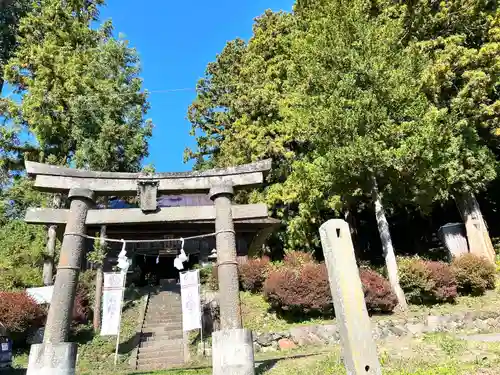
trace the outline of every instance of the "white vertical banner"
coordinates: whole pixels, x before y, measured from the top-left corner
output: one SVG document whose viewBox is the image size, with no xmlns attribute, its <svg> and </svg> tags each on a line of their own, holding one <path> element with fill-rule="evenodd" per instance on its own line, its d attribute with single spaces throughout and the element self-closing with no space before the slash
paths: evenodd
<svg viewBox="0 0 500 375">
<path fill-rule="evenodd" d="M 181 295 L 182 311 L 183 331 L 188 331 L 202 328 L 201 327 L 201 310 L 200 295 L 199 274 L 199 270 L 192 271 L 188 271 L 180 274 Z"/>
<path fill-rule="evenodd" d="M 101 336 L 114 335 L 118 335 L 120 330 L 120 322 L 121 310 L 123 295 L 125 273 L 104 273 L 103 302 L 101 332 Z"/>
</svg>

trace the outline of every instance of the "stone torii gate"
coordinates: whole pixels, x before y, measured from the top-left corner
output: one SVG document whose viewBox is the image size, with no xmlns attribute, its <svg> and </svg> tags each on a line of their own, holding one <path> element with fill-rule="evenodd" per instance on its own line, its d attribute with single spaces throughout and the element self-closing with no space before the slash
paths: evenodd
<svg viewBox="0 0 500 375">
<path fill-rule="evenodd" d="M 213 334 L 213 370 L 215 375 L 229 374 L 246 375 L 254 373 L 253 346 L 251 332 L 243 328 L 240 307 L 234 224 L 233 219 L 247 219 L 268 218 L 266 204 L 233 205 L 232 200 L 235 189 L 258 186 L 264 182 L 265 174 L 271 169 L 271 161 L 267 160 L 241 166 L 197 172 L 144 174 L 140 173 L 100 172 L 87 171 L 31 162 L 26 162 L 27 174 L 36 178 L 34 188 L 46 192 L 67 194 L 70 202 L 70 209 L 33 208 L 27 211 L 26 222 L 51 225 L 66 224 L 56 277 L 52 301 L 48 314 L 43 343 L 31 346 L 28 374 L 75 374 L 77 348 L 75 343 L 68 342 L 73 306 L 84 247 L 84 237 L 87 225 L 184 222 L 215 220 L 216 244 L 218 256 L 218 280 L 221 293 L 220 304 L 221 330 Z M 181 207 L 157 207 L 157 193 L 201 193 L 208 193 L 215 206 Z M 139 195 L 140 209 L 92 209 L 97 196 L 127 196 Z"/>
</svg>

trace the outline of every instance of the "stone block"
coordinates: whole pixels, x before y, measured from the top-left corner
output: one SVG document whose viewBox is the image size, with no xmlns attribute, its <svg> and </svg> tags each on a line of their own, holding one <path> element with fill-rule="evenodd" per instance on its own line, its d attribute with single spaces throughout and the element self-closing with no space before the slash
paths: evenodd
<svg viewBox="0 0 500 375">
<path fill-rule="evenodd" d="M 254 364 L 254 348 L 251 330 L 243 329 L 231 329 L 227 330 L 216 331 L 212 335 L 212 359 L 213 375 L 254 375 L 255 371 Z"/>
<path fill-rule="evenodd" d="M 417 336 L 418 336 L 424 333 L 425 329 L 425 325 L 421 323 L 416 323 L 418 324 L 407 324 L 406 328 L 412 335 Z"/>
<path fill-rule="evenodd" d="M 279 349 L 282 350 L 291 350 L 296 348 L 297 347 L 295 343 L 292 340 L 288 339 L 280 339 L 278 342 Z"/>
<path fill-rule="evenodd" d="M 27 375 L 74 375 L 75 373 L 77 351 L 77 347 L 76 343 L 63 342 L 65 343 L 52 344 L 50 343 L 36 344 L 32 345 L 30 351 L 28 364 Z"/>
</svg>

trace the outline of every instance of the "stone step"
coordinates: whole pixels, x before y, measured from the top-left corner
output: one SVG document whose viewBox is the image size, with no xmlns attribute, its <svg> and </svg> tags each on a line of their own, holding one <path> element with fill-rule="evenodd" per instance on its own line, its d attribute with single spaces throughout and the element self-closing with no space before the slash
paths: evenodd
<svg viewBox="0 0 500 375">
<path fill-rule="evenodd" d="M 155 342 L 153 341 L 164 340 L 177 340 L 183 338 L 182 333 L 181 335 L 177 334 L 172 334 L 164 333 L 166 334 L 161 334 L 143 333 L 145 334 L 141 334 L 140 340 L 141 342 L 150 341 Z"/>
<path fill-rule="evenodd" d="M 164 314 L 168 312 L 174 312 L 176 313 L 182 311 L 182 307 L 180 304 L 177 306 L 173 305 L 175 306 L 170 305 L 166 306 L 165 305 L 161 306 L 157 306 L 151 307 L 147 309 L 147 314 Z"/>
<path fill-rule="evenodd" d="M 141 359 L 145 359 L 168 358 L 183 358 L 183 352 L 182 348 L 174 348 L 176 349 L 172 349 L 152 350 L 144 352 L 143 350 L 140 350 L 138 358 Z"/>
<path fill-rule="evenodd" d="M 178 304 L 180 305 L 158 305 L 151 307 L 147 309 L 147 313 L 152 314 L 156 313 L 175 312 L 182 311 L 182 305 Z"/>
<path fill-rule="evenodd" d="M 171 358 L 165 357 L 167 358 L 153 358 L 155 359 L 147 358 L 143 359 L 139 358 L 137 362 L 137 370 L 159 370 L 166 369 L 172 367 L 176 367 L 180 366 L 184 364 L 183 358 L 177 358 L 175 357 Z"/>
<path fill-rule="evenodd" d="M 155 320 L 157 321 L 146 321 L 143 325 L 143 329 L 161 327 L 165 328 L 178 329 L 182 328 L 182 321 L 171 321 L 165 320 L 161 321 Z"/>
<path fill-rule="evenodd" d="M 152 342 L 143 342 L 151 345 L 148 346 L 139 346 L 139 353 L 157 352 L 166 351 L 183 351 L 184 345 L 181 340 L 173 339 L 175 340 L 163 340 Z"/>
<path fill-rule="evenodd" d="M 150 336 L 157 337 L 181 338 L 183 337 L 183 333 L 182 329 L 178 329 L 180 330 L 174 330 L 170 331 L 162 330 L 155 331 L 145 330 L 142 331 L 141 336 L 150 337 Z"/>
<path fill-rule="evenodd" d="M 171 347 L 169 346 L 176 347 L 183 347 L 184 344 L 183 339 L 176 338 L 172 339 L 157 338 L 157 340 L 155 341 L 141 341 L 139 345 L 140 350 L 141 349 L 153 347 L 162 347 L 166 346 Z"/>
<path fill-rule="evenodd" d="M 162 311 L 147 313 L 146 316 L 146 320 L 165 319 L 180 320 L 182 319 L 181 314 L 182 314 L 182 310 L 176 311 L 178 310 L 169 310 L 167 311 Z"/>
<path fill-rule="evenodd" d="M 155 372 L 161 370 L 165 370 L 167 369 L 180 367 L 184 365 L 184 362 L 171 364 L 166 365 L 166 364 L 159 362 L 161 363 L 142 364 L 138 364 L 136 368 L 139 372 Z"/>
<path fill-rule="evenodd" d="M 168 340 L 175 340 L 182 339 L 183 337 L 183 333 L 177 333 L 171 334 L 167 332 L 163 333 L 159 333 L 143 332 L 145 333 L 141 333 L 140 339 L 141 343 L 143 341 Z"/>
<path fill-rule="evenodd" d="M 144 325 L 158 325 L 177 324 L 182 324 L 182 316 L 177 319 L 166 317 L 162 318 L 156 317 L 154 318 L 146 318 L 145 321 Z"/>
<path fill-rule="evenodd" d="M 149 303 L 152 304 L 166 303 L 167 304 L 180 304 L 181 302 L 181 296 L 175 296 L 171 295 L 173 296 L 165 296 L 149 299 Z"/>
</svg>

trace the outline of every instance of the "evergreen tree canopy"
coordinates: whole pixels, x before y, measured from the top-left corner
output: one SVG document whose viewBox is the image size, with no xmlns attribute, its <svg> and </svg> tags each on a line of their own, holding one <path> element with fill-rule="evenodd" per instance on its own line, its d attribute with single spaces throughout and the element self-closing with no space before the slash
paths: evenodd
<svg viewBox="0 0 500 375">
<path fill-rule="evenodd" d="M 98 29 L 92 29 L 92 23 L 98 20 L 98 9 L 104 0 L 75 0 L 62 2 L 57 0 L 45 0 L 34 3 L 32 11 L 20 21 L 18 36 L 18 47 L 5 68 L 5 78 L 22 97 L 20 104 L 10 100 L 8 111 L 13 122 L 34 135 L 38 152 L 38 161 L 70 165 L 91 169 L 101 169 L 135 171 L 140 169 L 140 162 L 147 153 L 147 140 L 151 135 L 152 125 L 143 119 L 148 107 L 147 97 L 141 90 L 142 81 L 139 77 L 139 62 L 135 51 L 129 48 L 125 41 L 117 40 L 112 37 L 112 24 L 108 20 Z"/>
</svg>

